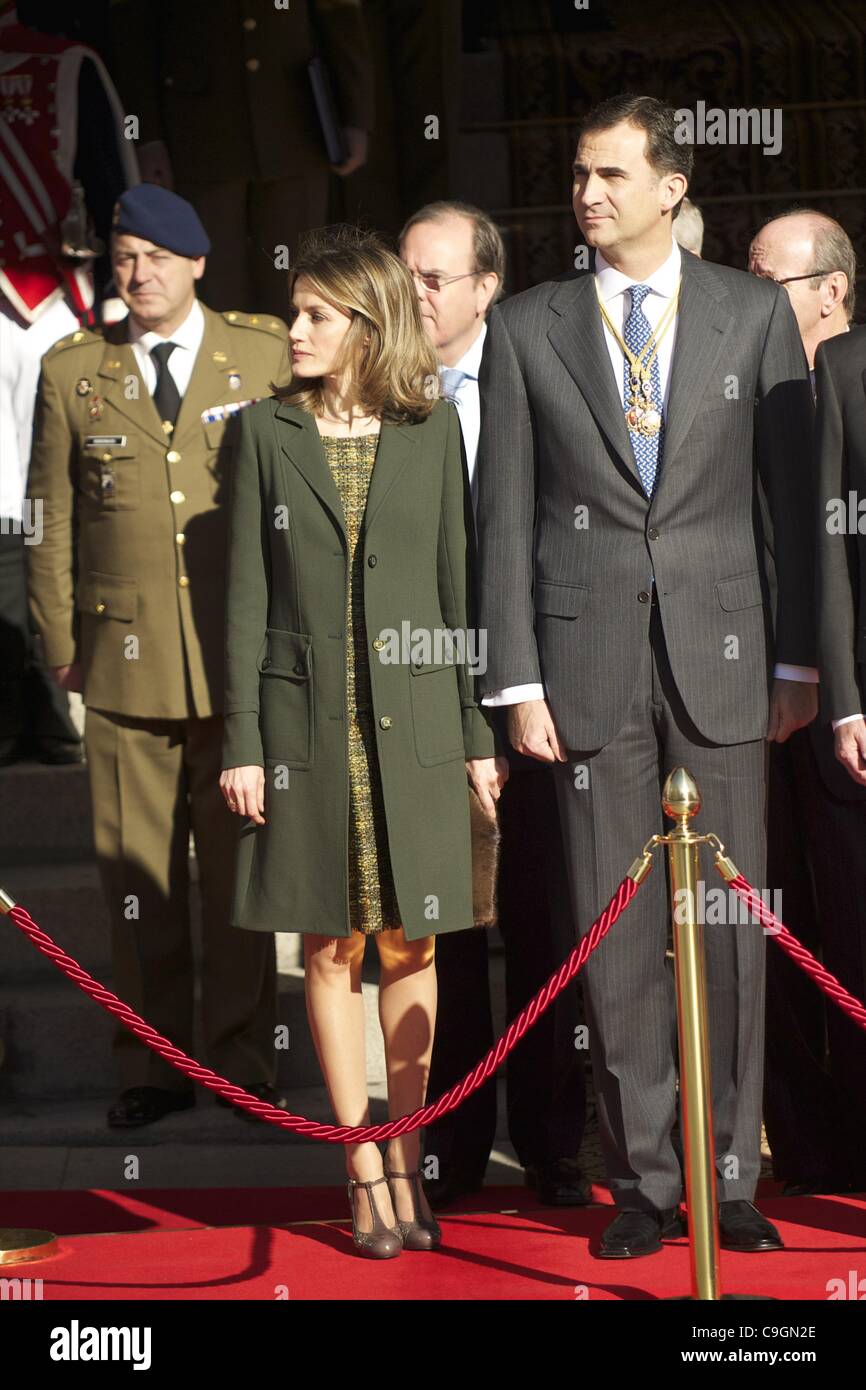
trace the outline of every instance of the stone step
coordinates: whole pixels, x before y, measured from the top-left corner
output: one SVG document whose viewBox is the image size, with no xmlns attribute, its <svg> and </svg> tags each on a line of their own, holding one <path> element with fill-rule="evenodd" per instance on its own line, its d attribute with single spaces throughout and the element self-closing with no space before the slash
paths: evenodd
<svg viewBox="0 0 866 1390">
<path fill-rule="evenodd" d="M 83 859 L 76 862 L 14 865 L 2 872 L 2 885 L 21 906 L 27 910 L 37 925 L 96 978 L 101 980 L 110 967 L 109 925 L 96 862 Z M 8 918 L 0 917 L 0 981 L 3 985 L 54 980 L 58 971 Z"/>
<path fill-rule="evenodd" d="M 47 860 L 65 861 L 93 855 L 90 800 L 86 768 L 82 765 L 54 767 L 37 763 L 21 762 L 3 770 L 0 800 L 0 887 L 6 871 L 10 866 Z"/>
<path fill-rule="evenodd" d="M 56 981 L 0 986 L 0 1038 L 4 1044 L 0 1081 L 0 1097 L 28 1101 L 64 1097 L 86 1097 L 115 1091 L 118 1084 L 110 1052 L 115 1020 L 97 1003 L 83 994 L 72 982 L 58 976 Z M 278 1022 L 288 1029 L 288 1047 L 278 1050 L 278 1076 L 282 1085 L 294 1087 L 321 1084 L 321 1076 L 307 1019 L 302 972 L 278 976 Z M 368 1077 L 376 1080 L 383 1072 L 381 1043 L 377 1050 L 373 1035 L 368 1048 Z M 377 1027 L 375 985 L 363 986 L 369 1032 Z M 193 1051 L 197 1060 L 207 1063 L 198 1027 Z M 112 988 L 107 971 L 101 982 Z"/>
</svg>

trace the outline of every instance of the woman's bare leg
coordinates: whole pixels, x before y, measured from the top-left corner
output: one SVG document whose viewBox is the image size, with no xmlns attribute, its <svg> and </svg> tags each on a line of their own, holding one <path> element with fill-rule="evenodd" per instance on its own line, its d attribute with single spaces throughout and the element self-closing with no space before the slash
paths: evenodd
<svg viewBox="0 0 866 1390">
<path fill-rule="evenodd" d="M 379 1016 L 384 1038 L 388 1085 L 389 1117 L 394 1119 L 419 1108 L 425 1102 L 434 1034 L 437 1000 L 437 984 L 434 960 L 435 939 L 433 935 L 414 941 L 407 941 L 401 927 L 375 934 L 380 958 Z M 387 1167 L 407 1174 L 417 1169 L 420 1149 L 420 1130 L 390 1140 L 386 1151 Z M 410 1221 L 415 1217 L 411 1184 L 406 1178 L 393 1183 L 398 1219 Z M 422 1190 L 421 1216 L 430 1219 L 430 1209 Z"/>
<path fill-rule="evenodd" d="M 304 936 L 305 990 L 307 1014 L 317 1054 L 337 1124 L 354 1126 L 370 1124 L 366 1076 L 364 1013 L 361 985 L 361 976 L 366 936 L 353 931 L 348 938 L 331 938 L 315 935 Z M 383 1174 L 382 1154 L 375 1143 L 345 1145 L 347 1175 L 362 1181 L 373 1181 Z M 370 1231 L 373 1227 L 372 1216 L 366 1192 L 355 1189 L 355 1211 L 359 1231 Z M 395 1220 L 386 1183 L 380 1183 L 371 1194 L 386 1225 L 392 1226 Z"/>
</svg>

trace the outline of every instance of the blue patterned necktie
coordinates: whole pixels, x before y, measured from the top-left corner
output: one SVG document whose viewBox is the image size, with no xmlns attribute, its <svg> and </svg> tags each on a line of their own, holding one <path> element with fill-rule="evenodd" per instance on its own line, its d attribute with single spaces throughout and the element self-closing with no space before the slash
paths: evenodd
<svg viewBox="0 0 866 1390">
<path fill-rule="evenodd" d="M 651 498 L 655 484 L 661 447 L 664 434 L 664 421 L 657 434 L 646 436 L 636 431 L 628 430 L 640 479 L 647 497 Z M 632 353 L 639 356 L 645 352 L 651 333 L 651 326 L 642 309 L 643 302 L 652 289 L 646 285 L 636 284 L 631 286 L 631 308 L 625 324 L 623 336 L 626 344 Z M 662 402 L 659 361 L 656 354 L 650 370 L 650 377 L 653 403 L 661 416 Z M 631 367 L 628 359 L 624 359 L 624 407 L 628 406 L 631 393 Z"/>
<path fill-rule="evenodd" d="M 457 368 L 449 367 L 443 367 L 440 371 L 441 392 L 444 397 L 456 403 L 457 393 L 461 384 L 467 377 L 467 373 Z"/>
</svg>

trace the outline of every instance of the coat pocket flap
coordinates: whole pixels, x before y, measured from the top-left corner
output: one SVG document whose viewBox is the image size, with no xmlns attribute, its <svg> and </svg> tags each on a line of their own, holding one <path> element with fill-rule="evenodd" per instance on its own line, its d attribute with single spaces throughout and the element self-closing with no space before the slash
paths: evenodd
<svg viewBox="0 0 866 1390">
<path fill-rule="evenodd" d="M 726 611 L 734 611 L 758 605 L 763 602 L 763 597 L 758 570 L 718 581 L 715 587 L 719 604 Z"/>
<path fill-rule="evenodd" d="M 81 575 L 76 588 L 76 605 L 78 609 L 100 616 L 125 621 L 133 621 L 137 614 L 137 581 L 131 578 L 92 571 L 88 571 Z"/>
<path fill-rule="evenodd" d="M 536 580 L 534 594 L 534 604 L 536 611 L 546 614 L 571 618 L 579 615 L 585 607 L 592 590 L 585 586 L 579 586 L 552 581 Z"/>
<path fill-rule="evenodd" d="M 410 662 L 409 669 L 412 675 L 421 675 L 434 672 L 453 667 L 458 664 L 457 659 L 434 662 L 435 661 L 426 662 L 419 660 L 414 660 Z"/>
<path fill-rule="evenodd" d="M 311 658 L 312 639 L 310 635 L 268 627 L 266 649 L 258 668 L 264 674 L 307 680 L 311 675 Z"/>
</svg>

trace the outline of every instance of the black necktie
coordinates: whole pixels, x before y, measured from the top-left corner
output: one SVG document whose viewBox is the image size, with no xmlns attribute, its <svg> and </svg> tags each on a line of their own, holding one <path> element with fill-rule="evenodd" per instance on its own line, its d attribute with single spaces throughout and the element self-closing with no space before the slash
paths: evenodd
<svg viewBox="0 0 866 1390">
<path fill-rule="evenodd" d="M 153 399 L 161 419 L 174 425 L 179 411 L 181 399 L 176 383 L 168 370 L 168 359 L 177 345 L 172 342 L 164 342 L 154 347 L 150 352 L 155 364 L 157 376 Z"/>
</svg>

